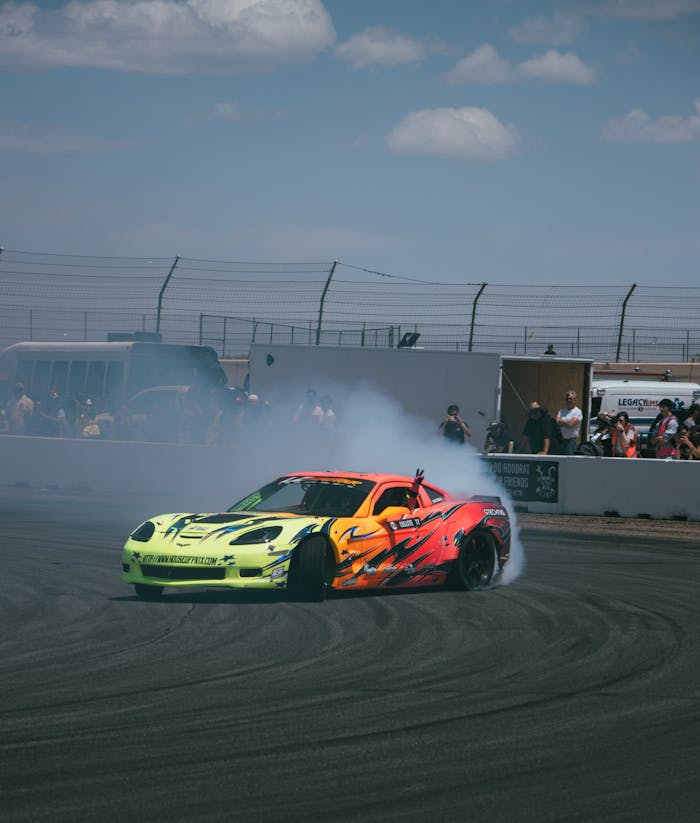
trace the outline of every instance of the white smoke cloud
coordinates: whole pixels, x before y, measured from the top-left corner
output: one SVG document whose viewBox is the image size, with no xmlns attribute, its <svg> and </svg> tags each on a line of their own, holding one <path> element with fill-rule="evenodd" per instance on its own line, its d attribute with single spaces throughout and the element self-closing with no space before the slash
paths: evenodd
<svg viewBox="0 0 700 823">
<path fill-rule="evenodd" d="M 267 398 L 271 406 L 272 424 L 266 435 L 252 443 L 242 444 L 242 463 L 248 467 L 245 478 L 237 478 L 236 485 L 240 496 L 286 472 L 322 470 L 381 472 L 413 476 L 417 468 L 424 469 L 426 482 L 437 486 L 460 498 L 478 495 L 499 496 L 510 515 L 512 527 L 511 556 L 501 582 L 511 583 L 524 571 L 525 559 L 513 503 L 503 486 L 498 483 L 476 449 L 469 446 L 460 447 L 447 442 L 437 434 L 438 422 L 412 417 L 394 400 L 380 394 L 370 386 L 324 384 L 315 386 L 319 395 L 327 393 L 333 397 L 337 421 L 336 429 L 331 432 L 303 432 L 291 422 L 296 407 L 301 401 L 308 386 L 285 385 Z M 232 492 L 228 506 L 239 498 Z"/>
</svg>

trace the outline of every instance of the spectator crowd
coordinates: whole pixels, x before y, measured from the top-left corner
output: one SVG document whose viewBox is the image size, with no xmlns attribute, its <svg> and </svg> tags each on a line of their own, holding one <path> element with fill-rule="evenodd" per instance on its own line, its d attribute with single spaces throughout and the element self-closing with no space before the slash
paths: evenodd
<svg viewBox="0 0 700 823">
<path fill-rule="evenodd" d="M 231 445 L 253 437 L 264 437 L 274 424 L 270 403 L 242 389 L 208 385 L 159 387 L 144 390 L 129 400 L 114 407 L 83 395 L 76 397 L 62 396 L 53 385 L 46 396 L 40 400 L 28 397 L 23 384 L 17 382 L 12 395 L 0 412 L 0 434 L 178 443 L 206 445 Z M 298 431 L 331 432 L 335 427 L 336 418 L 331 395 L 325 394 L 318 397 L 314 389 L 309 389 L 291 422 Z"/>
<path fill-rule="evenodd" d="M 10 398 L 0 412 L 0 434 L 184 443 L 228 446 L 252 437 L 264 437 L 276 425 L 270 403 L 241 389 L 218 386 L 158 387 L 144 391 L 137 403 L 135 398 L 114 408 L 86 396 L 65 397 L 53 385 L 44 398 L 30 398 L 21 383 L 17 383 Z M 638 433 L 625 410 L 613 415 L 599 415 L 594 433 L 588 440 L 582 436 L 583 414 L 574 391 L 566 391 L 562 408 L 553 414 L 536 401 L 530 402 L 522 430 L 516 437 L 501 420 L 493 421 L 488 427 L 482 451 L 486 453 L 518 453 L 542 455 L 592 455 L 623 458 L 655 457 L 661 459 L 700 460 L 700 405 L 694 402 L 687 410 L 677 410 L 670 399 L 660 400 L 658 415 L 648 432 Z M 309 388 L 289 421 L 293 430 L 327 436 L 336 429 L 337 420 L 332 397 Z M 438 428 L 438 436 L 451 444 L 462 446 L 471 442 L 472 432 L 456 404 L 450 404 Z"/>
</svg>

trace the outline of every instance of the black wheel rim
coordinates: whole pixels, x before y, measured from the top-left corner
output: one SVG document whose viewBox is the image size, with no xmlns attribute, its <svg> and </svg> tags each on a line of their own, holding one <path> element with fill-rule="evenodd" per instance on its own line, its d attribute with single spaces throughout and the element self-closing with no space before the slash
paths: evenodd
<svg viewBox="0 0 700 823">
<path fill-rule="evenodd" d="M 463 556 L 463 570 L 465 581 L 469 588 L 477 588 L 489 584 L 493 574 L 494 566 L 494 555 L 490 541 L 483 537 L 475 537 L 470 542 L 467 550 Z"/>
</svg>

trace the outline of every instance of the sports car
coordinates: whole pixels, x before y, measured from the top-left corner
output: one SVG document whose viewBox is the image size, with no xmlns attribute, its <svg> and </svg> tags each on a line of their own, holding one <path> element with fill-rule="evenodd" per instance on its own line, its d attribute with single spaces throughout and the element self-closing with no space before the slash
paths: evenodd
<svg viewBox="0 0 700 823">
<path fill-rule="evenodd" d="M 150 600 L 160 597 L 164 590 L 195 586 L 283 590 L 295 600 L 322 601 L 328 590 L 388 589 L 448 585 L 467 590 L 485 588 L 497 580 L 508 560 L 510 547 L 509 515 L 498 497 L 457 498 L 425 481 L 420 469 L 413 478 L 390 474 L 327 471 L 286 474 L 243 498 L 224 513 L 170 513 L 148 519 L 132 532 L 123 548 L 122 581 L 134 585 L 137 596 Z"/>
</svg>

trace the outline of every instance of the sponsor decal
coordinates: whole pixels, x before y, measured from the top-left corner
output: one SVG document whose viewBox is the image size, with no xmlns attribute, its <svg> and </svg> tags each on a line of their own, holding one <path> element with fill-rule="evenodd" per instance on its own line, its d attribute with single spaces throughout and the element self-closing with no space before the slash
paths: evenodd
<svg viewBox="0 0 700 823">
<path fill-rule="evenodd" d="M 656 409 L 658 406 L 658 398 L 653 398 L 630 397 L 626 398 L 618 398 L 617 407 L 634 407 L 639 409 L 646 408 Z M 685 409 L 685 401 L 677 397 L 673 400 L 673 409 Z"/>
<path fill-rule="evenodd" d="M 539 498 L 545 501 L 557 499 L 558 466 L 553 466 L 548 467 L 537 465 L 536 470 L 537 477 L 535 491 Z"/>
<path fill-rule="evenodd" d="M 507 515 L 506 511 L 502 508 L 484 508 L 483 510 L 484 516 L 493 517 L 506 517 Z"/>
<path fill-rule="evenodd" d="M 311 476 L 304 476 L 288 477 L 281 480 L 279 485 L 294 484 L 309 481 L 320 484 L 329 484 L 336 485 L 355 486 L 360 484 L 364 481 L 355 478 L 337 477 L 322 477 L 310 475 Z"/>
<path fill-rule="evenodd" d="M 421 518 L 404 518 L 397 521 L 387 521 L 388 527 L 393 531 L 410 528 L 418 528 L 421 524 Z"/>
<path fill-rule="evenodd" d="M 195 556 L 182 556 L 167 554 L 145 554 L 139 560 L 144 564 L 170 564 L 193 565 L 214 566 L 219 562 L 217 558 L 213 557 Z"/>
<path fill-rule="evenodd" d="M 246 510 L 260 503 L 262 499 L 262 495 L 257 491 L 250 495 L 240 502 L 239 506 L 241 510 Z"/>
<path fill-rule="evenodd" d="M 487 459 L 487 462 L 497 479 L 501 482 L 516 501 L 533 501 L 551 503 L 558 502 L 559 483 L 558 478 L 558 463 L 554 461 L 538 461 L 514 458 L 510 459 Z"/>
</svg>

